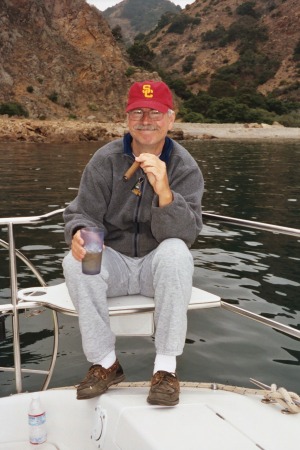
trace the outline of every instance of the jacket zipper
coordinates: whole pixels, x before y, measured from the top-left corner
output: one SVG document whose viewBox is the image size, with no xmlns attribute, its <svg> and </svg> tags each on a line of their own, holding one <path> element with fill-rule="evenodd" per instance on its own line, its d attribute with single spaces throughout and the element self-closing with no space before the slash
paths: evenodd
<svg viewBox="0 0 300 450">
<path fill-rule="evenodd" d="M 141 204 L 142 196 L 144 188 L 145 182 L 146 181 L 144 178 L 144 182 L 141 185 L 141 196 L 138 197 L 138 201 L 136 211 L 134 222 L 135 224 L 134 246 L 134 256 L 137 257 L 138 255 L 138 244 L 139 228 L 139 224 L 138 220 L 140 204 Z"/>
</svg>

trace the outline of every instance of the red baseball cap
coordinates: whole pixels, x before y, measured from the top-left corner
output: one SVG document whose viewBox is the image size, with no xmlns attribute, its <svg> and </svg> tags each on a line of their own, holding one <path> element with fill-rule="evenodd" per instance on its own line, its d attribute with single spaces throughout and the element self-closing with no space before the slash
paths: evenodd
<svg viewBox="0 0 300 450">
<path fill-rule="evenodd" d="M 135 82 L 131 87 L 129 91 L 126 112 L 130 111 L 130 110 L 143 107 L 148 108 L 155 109 L 161 112 L 166 113 L 169 109 L 173 109 L 173 101 L 172 94 L 168 86 L 164 82 L 158 81 L 147 80 L 142 82 Z"/>
</svg>

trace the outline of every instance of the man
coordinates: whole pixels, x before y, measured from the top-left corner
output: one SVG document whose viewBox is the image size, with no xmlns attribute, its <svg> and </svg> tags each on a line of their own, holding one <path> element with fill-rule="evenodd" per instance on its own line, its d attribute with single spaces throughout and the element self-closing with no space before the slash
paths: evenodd
<svg viewBox="0 0 300 450">
<path fill-rule="evenodd" d="M 122 381 L 125 377 L 115 351 L 115 337 L 110 328 L 107 301 L 107 297 L 136 294 L 154 297 L 155 305 L 155 339 L 156 355 L 150 391 L 147 400 L 150 404 L 173 406 L 179 402 L 179 383 L 176 372 L 176 356 L 182 353 L 185 341 L 187 324 L 187 309 L 192 290 L 193 261 L 189 248 L 197 237 L 202 226 L 201 211 L 201 200 L 203 192 L 203 178 L 196 162 L 184 148 L 166 135 L 172 128 L 175 118 L 171 91 L 165 83 L 153 81 L 135 82 L 130 89 L 126 109 L 129 132 L 125 137 L 106 144 L 96 152 L 84 170 L 77 196 L 66 209 L 64 214 L 66 242 L 71 245 L 71 251 L 64 260 L 64 272 L 70 295 L 78 312 L 84 354 L 92 364 L 86 376 L 77 389 L 77 399 L 85 399 L 95 397 L 106 391 L 109 387 Z M 103 255 L 100 275 L 83 275 L 80 263 L 85 255 L 80 229 L 88 226 L 97 226 L 105 229 L 105 247 Z M 123 176 L 135 159 L 139 164 L 139 168 L 129 181 L 124 182 Z"/>
</svg>

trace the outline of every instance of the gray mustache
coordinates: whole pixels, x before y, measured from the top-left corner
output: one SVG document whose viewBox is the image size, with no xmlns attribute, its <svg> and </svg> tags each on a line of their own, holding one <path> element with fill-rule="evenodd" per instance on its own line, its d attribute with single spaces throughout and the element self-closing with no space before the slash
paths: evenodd
<svg viewBox="0 0 300 450">
<path fill-rule="evenodd" d="M 135 125 L 134 128 L 136 130 L 153 131 L 157 130 L 157 128 L 155 126 L 151 125 L 145 125 L 137 124 L 139 125 Z"/>
</svg>

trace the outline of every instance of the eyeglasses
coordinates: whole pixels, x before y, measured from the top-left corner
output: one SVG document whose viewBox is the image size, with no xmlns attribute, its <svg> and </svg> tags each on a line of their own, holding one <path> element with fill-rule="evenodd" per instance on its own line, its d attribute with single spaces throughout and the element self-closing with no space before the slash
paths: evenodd
<svg viewBox="0 0 300 450">
<path fill-rule="evenodd" d="M 133 109 L 128 112 L 128 114 L 131 120 L 138 121 L 145 117 L 147 115 L 149 119 L 154 121 L 158 121 L 162 119 L 164 115 L 165 114 L 157 110 L 152 109 L 148 111 L 145 111 L 141 109 Z"/>
</svg>

